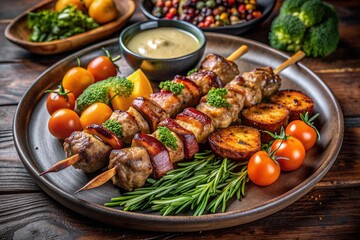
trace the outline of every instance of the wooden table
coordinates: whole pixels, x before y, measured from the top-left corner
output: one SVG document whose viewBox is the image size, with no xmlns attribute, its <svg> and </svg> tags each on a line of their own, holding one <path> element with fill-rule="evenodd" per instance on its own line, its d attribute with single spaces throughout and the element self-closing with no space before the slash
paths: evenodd
<svg viewBox="0 0 360 240">
<path fill-rule="evenodd" d="M 341 40 L 336 52 L 330 56 L 322 59 L 307 58 L 301 61 L 309 67 L 331 88 L 341 105 L 345 118 L 345 134 L 342 148 L 334 165 L 322 180 L 307 194 L 299 200 L 283 210 L 262 219 L 243 225 L 226 229 L 188 233 L 162 233 L 123 229 L 100 223 L 82 216 L 64 207 L 51 198 L 40 189 L 26 171 L 15 149 L 12 131 L 12 123 L 17 104 L 26 90 L 43 71 L 54 63 L 68 55 L 70 53 L 44 57 L 31 54 L 6 40 L 4 36 L 4 31 L 9 22 L 21 12 L 40 1 L 35 0 L 11 1 L 0 0 L 0 149 L 0 239 L 72 239 L 77 238 L 96 239 L 100 238 L 135 239 L 181 239 L 200 238 L 209 239 L 226 238 L 230 239 L 237 238 L 248 239 L 259 238 L 263 239 L 296 238 L 350 239 L 360 235 L 360 43 L 360 4 L 358 0 L 346 1 L 334 0 L 330 1 L 336 8 L 340 17 L 340 26 Z M 258 28 L 241 36 L 268 44 L 267 36 L 271 21 L 277 14 L 282 1 L 278 1 L 276 9 L 270 18 Z M 145 19 L 138 9 L 129 24 Z"/>
</svg>

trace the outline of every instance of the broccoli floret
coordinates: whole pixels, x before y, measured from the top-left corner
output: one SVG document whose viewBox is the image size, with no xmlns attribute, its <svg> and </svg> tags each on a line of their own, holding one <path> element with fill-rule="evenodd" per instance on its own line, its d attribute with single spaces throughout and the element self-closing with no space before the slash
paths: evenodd
<svg viewBox="0 0 360 240">
<path fill-rule="evenodd" d="M 336 50 L 337 45 L 339 41 L 339 34 L 337 26 L 336 19 L 332 18 L 328 18 L 327 20 L 319 25 L 309 28 L 305 36 L 303 44 L 303 50 L 306 55 L 316 57 L 323 57 L 328 55 Z"/>
<path fill-rule="evenodd" d="M 310 27 L 321 22 L 325 14 L 325 7 L 323 3 L 319 0 L 311 0 L 306 2 L 302 5 L 299 13 L 294 13 L 294 15 L 298 16 L 303 23 L 304 23 L 306 27 Z"/>
<path fill-rule="evenodd" d="M 107 79 L 102 81 L 100 81 L 95 83 L 86 88 L 84 92 L 77 98 L 76 102 L 77 110 L 81 113 L 88 107 L 93 104 L 97 102 L 101 102 L 110 105 L 110 96 L 109 91 L 111 90 L 114 94 L 119 96 L 126 97 L 130 96 L 133 90 L 134 85 L 133 82 L 124 77 L 111 77 Z"/>
<path fill-rule="evenodd" d="M 319 0 L 286 0 L 283 4 L 280 10 L 280 14 L 273 22 L 269 36 L 269 41 L 271 46 L 278 49 L 288 51 L 296 51 L 300 49 L 304 51 L 307 56 L 318 57 L 326 56 L 335 50 L 339 41 L 338 22 L 338 17 L 335 10 L 332 5 L 323 2 Z"/>
<path fill-rule="evenodd" d="M 108 119 L 104 124 L 103 122 L 103 126 L 107 129 L 114 133 L 120 138 L 122 137 L 122 133 L 123 129 L 122 125 L 117 121 L 113 119 Z"/>
<path fill-rule="evenodd" d="M 282 5 L 280 10 L 280 14 L 290 14 L 299 13 L 302 6 L 305 2 L 310 1 L 308 0 L 286 0 Z"/>
<path fill-rule="evenodd" d="M 297 17 L 290 14 L 282 14 L 277 17 L 273 22 L 271 27 L 271 31 L 269 36 L 270 44 L 275 48 L 287 51 L 295 51 L 299 50 L 301 46 L 300 44 L 304 35 L 306 28 L 302 21 Z"/>
</svg>

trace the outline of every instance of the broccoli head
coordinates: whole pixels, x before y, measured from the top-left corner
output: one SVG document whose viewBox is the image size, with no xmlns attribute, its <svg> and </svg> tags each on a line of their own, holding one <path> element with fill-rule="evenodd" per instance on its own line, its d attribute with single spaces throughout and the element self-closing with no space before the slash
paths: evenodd
<svg viewBox="0 0 360 240">
<path fill-rule="evenodd" d="M 337 26 L 336 19 L 332 18 L 328 18 L 327 20 L 319 25 L 309 28 L 305 36 L 302 48 L 306 55 L 316 57 L 322 57 L 326 56 L 335 51 L 340 38 Z"/>
<path fill-rule="evenodd" d="M 325 14 L 325 5 L 319 0 L 311 0 L 306 2 L 302 5 L 299 13 L 295 13 L 305 25 L 306 27 L 310 27 L 321 22 Z"/>
<path fill-rule="evenodd" d="M 300 49 L 304 51 L 307 56 L 318 57 L 326 56 L 335 50 L 339 41 L 338 22 L 338 17 L 335 10 L 332 5 L 325 3 L 320 0 L 286 0 L 281 7 L 279 16 L 273 21 L 269 35 L 269 41 L 271 46 L 278 49 L 288 51 L 296 51 Z"/>
<path fill-rule="evenodd" d="M 269 36 L 270 44 L 275 48 L 287 51 L 296 51 L 300 49 L 300 44 L 304 35 L 306 28 L 302 21 L 297 17 L 290 14 L 282 14 L 277 17 L 273 22 L 271 27 L 271 31 Z"/>
<path fill-rule="evenodd" d="M 117 95 L 124 97 L 130 96 L 133 90 L 134 85 L 133 82 L 124 77 L 120 77 L 111 77 L 105 80 L 94 83 L 84 90 L 84 92 L 77 98 L 76 102 L 76 106 L 77 110 L 81 113 L 88 107 L 93 104 L 97 102 L 101 102 L 110 105 L 110 96 L 109 91 L 111 91 Z"/>
<path fill-rule="evenodd" d="M 305 2 L 310 1 L 308 0 L 285 0 L 282 5 L 280 10 L 280 14 L 290 14 L 299 13 L 302 6 Z"/>
</svg>

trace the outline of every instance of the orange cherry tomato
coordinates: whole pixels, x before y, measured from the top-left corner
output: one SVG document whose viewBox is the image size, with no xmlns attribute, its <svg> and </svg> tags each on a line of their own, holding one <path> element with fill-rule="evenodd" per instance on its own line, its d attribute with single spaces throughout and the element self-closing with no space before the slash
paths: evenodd
<svg viewBox="0 0 360 240">
<path fill-rule="evenodd" d="M 90 17 L 92 17 L 97 23 L 102 24 L 109 22 L 115 19 L 117 15 L 117 11 L 115 6 L 112 0 L 93 0 L 91 4 L 90 5 L 88 12 Z"/>
<path fill-rule="evenodd" d="M 263 151 L 258 151 L 251 157 L 248 163 L 248 175 L 252 182 L 253 182 L 257 185 L 261 186 L 265 186 L 269 185 L 273 183 L 277 180 L 280 175 L 281 169 L 280 171 L 280 166 L 269 156 L 267 152 Z"/>
<path fill-rule="evenodd" d="M 305 150 L 308 150 L 312 148 L 315 144 L 317 140 L 317 134 L 314 128 L 311 127 L 304 122 L 300 120 L 293 120 L 286 128 L 286 134 L 290 135 L 296 138 L 302 142 L 305 148 Z"/>
<path fill-rule="evenodd" d="M 108 120 L 112 113 L 113 112 L 111 108 L 107 105 L 103 103 L 94 103 L 84 110 L 80 117 L 81 126 L 85 129 L 87 125 L 88 126 L 92 125 L 93 124 L 101 124 Z"/>
<path fill-rule="evenodd" d="M 315 144 L 318 138 L 320 138 L 320 134 L 314 125 L 314 121 L 319 115 L 320 114 L 316 114 L 310 118 L 308 113 L 304 114 L 306 115 L 300 114 L 300 116 L 301 120 L 295 120 L 289 123 L 287 127 L 286 128 L 285 133 L 292 136 L 296 138 L 302 142 L 304 146 L 306 151 L 312 148 Z"/>
<path fill-rule="evenodd" d="M 47 98 L 46 105 L 48 111 L 50 115 L 54 113 L 56 111 L 64 108 L 73 110 L 75 106 L 75 97 L 73 93 L 65 89 L 60 85 L 59 84 L 59 88 L 55 90 L 48 90 L 49 94 Z"/>
<path fill-rule="evenodd" d="M 103 49 L 107 56 L 100 56 L 95 58 L 88 64 L 87 69 L 94 77 L 95 81 L 99 81 L 104 80 L 110 77 L 112 77 L 117 75 L 118 67 L 115 63 L 119 58 L 120 60 L 120 56 L 114 57 L 116 58 L 111 58 L 111 56 L 109 52 L 104 48 Z"/>
<path fill-rule="evenodd" d="M 68 109 L 59 109 L 52 114 L 48 122 L 48 128 L 51 134 L 57 138 L 63 140 L 71 135 L 72 132 L 77 131 L 81 131 L 82 129 L 79 117 L 75 111 Z"/>
<path fill-rule="evenodd" d="M 85 69 L 81 67 L 74 67 L 67 71 L 63 79 L 62 83 L 64 88 L 67 89 L 72 92 L 77 97 L 89 86 L 95 82 L 94 76 L 88 71 Z"/>
<path fill-rule="evenodd" d="M 304 146 L 299 140 L 292 136 L 289 136 L 287 139 L 283 140 L 276 140 L 272 143 L 271 147 L 271 151 L 276 151 L 273 156 L 275 156 L 277 161 L 280 165 L 281 170 L 286 171 L 292 171 L 300 167 L 304 161 L 305 157 L 305 150 Z"/>
</svg>

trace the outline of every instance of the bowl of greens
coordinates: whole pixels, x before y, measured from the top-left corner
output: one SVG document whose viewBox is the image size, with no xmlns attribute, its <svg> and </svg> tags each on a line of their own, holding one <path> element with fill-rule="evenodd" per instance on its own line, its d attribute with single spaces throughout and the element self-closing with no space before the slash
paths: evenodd
<svg viewBox="0 0 360 240">
<path fill-rule="evenodd" d="M 111 21 L 104 23 L 97 21 L 88 15 L 87 11 L 81 10 L 73 6 L 66 7 L 60 10 L 56 10 L 56 5 L 57 1 L 53 0 L 46 0 L 31 8 L 23 12 L 8 25 L 5 31 L 5 36 L 8 40 L 29 51 L 36 54 L 47 55 L 70 51 L 100 40 L 112 34 L 125 25 L 128 20 L 133 14 L 135 10 L 135 3 L 131 0 L 113 0 L 113 5 L 115 13 L 114 17 Z"/>
</svg>

